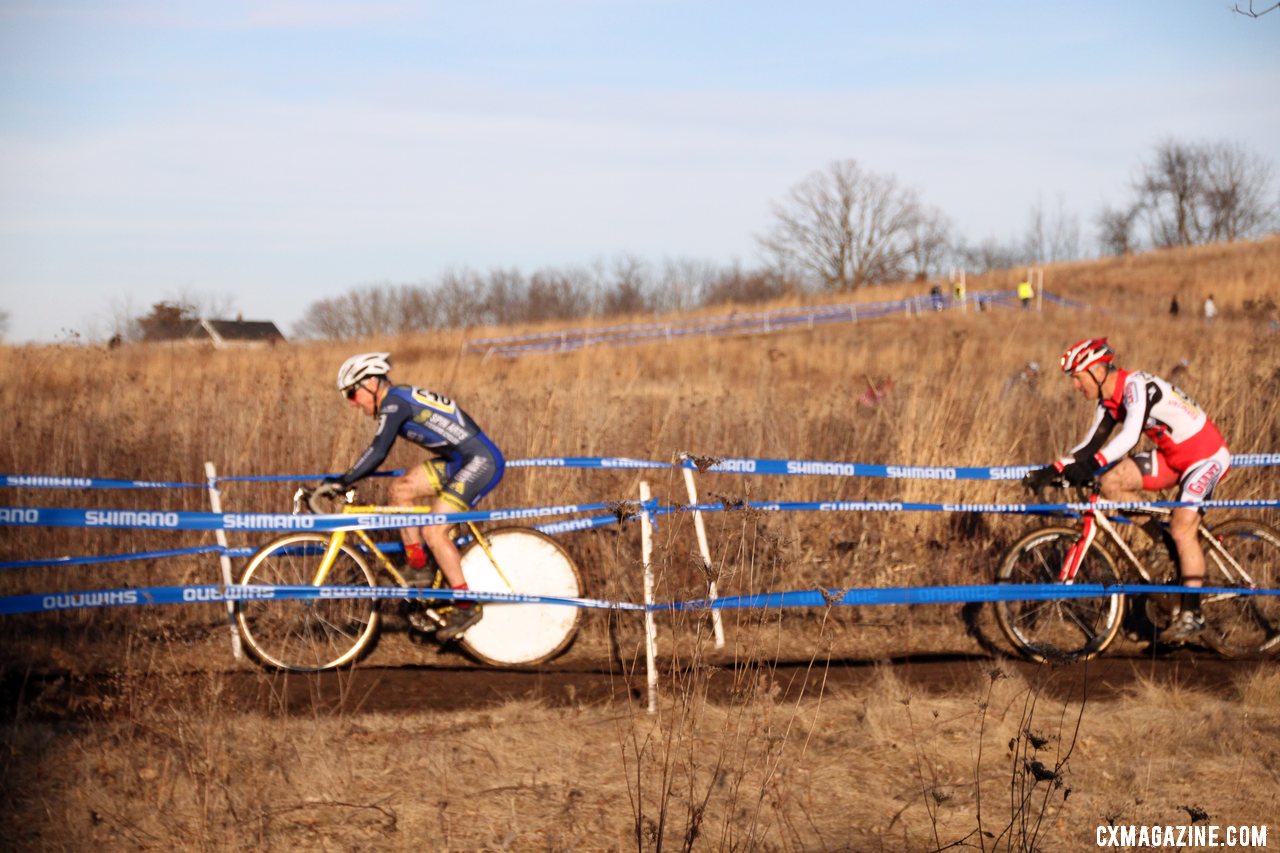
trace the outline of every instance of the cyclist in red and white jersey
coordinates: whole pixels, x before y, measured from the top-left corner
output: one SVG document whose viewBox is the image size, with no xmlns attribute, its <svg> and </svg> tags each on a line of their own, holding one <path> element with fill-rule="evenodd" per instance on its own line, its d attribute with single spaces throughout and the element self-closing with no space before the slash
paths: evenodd
<svg viewBox="0 0 1280 853">
<path fill-rule="evenodd" d="M 1180 483 L 1179 502 L 1198 504 L 1209 499 L 1230 466 L 1231 456 L 1219 429 L 1198 405 L 1172 383 L 1146 372 L 1121 370 L 1113 364 L 1114 350 L 1103 337 L 1076 342 L 1063 356 L 1060 364 L 1078 392 L 1098 405 L 1088 437 L 1053 464 L 1030 472 L 1023 482 L 1032 487 L 1041 487 L 1060 475 L 1073 485 L 1085 485 L 1103 468 L 1099 483 L 1103 498 L 1116 501 L 1139 501 L 1139 491 L 1158 491 Z M 1205 556 L 1196 536 L 1201 507 L 1191 506 L 1173 509 L 1168 532 L 1175 543 L 1183 586 L 1190 589 L 1204 586 Z M 1204 628 L 1197 594 L 1183 594 L 1180 610 L 1160 639 L 1180 642 L 1196 635 Z M 1144 433 L 1155 443 L 1155 450 L 1128 456 Z"/>
</svg>

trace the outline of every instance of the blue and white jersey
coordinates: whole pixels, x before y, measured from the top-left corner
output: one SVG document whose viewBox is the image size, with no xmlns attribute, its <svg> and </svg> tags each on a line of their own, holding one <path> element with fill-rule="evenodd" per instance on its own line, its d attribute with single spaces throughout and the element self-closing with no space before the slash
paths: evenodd
<svg viewBox="0 0 1280 853">
<path fill-rule="evenodd" d="M 345 487 L 373 473 L 385 459 L 397 438 L 404 437 L 451 464 L 458 464 L 477 456 L 492 456 L 502 460 L 502 454 L 476 423 L 453 400 L 428 390 L 406 385 L 398 385 L 390 388 L 380 404 L 377 415 L 378 427 L 373 441 L 341 479 L 341 484 Z"/>
</svg>

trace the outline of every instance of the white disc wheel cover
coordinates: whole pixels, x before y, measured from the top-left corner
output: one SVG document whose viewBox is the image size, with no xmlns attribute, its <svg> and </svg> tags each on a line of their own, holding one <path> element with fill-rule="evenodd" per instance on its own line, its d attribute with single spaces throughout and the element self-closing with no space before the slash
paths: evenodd
<svg viewBox="0 0 1280 853">
<path fill-rule="evenodd" d="M 522 528 L 507 528 L 484 534 L 493 559 L 476 543 L 462 555 L 462 569 L 469 588 L 478 591 L 566 597 L 581 597 L 580 578 L 571 559 L 553 540 L 537 532 Z M 477 657 L 499 665 L 527 664 L 544 660 L 563 649 L 575 631 L 580 614 L 580 608 L 565 605 L 491 602 L 483 603 L 483 619 L 464 633 L 462 644 Z M 495 559 L 501 571 L 493 565 Z"/>
</svg>

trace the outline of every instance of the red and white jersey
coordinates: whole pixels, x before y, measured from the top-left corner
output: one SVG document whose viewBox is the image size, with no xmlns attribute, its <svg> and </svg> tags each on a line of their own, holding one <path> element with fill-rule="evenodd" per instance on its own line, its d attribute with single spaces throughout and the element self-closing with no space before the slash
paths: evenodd
<svg viewBox="0 0 1280 853">
<path fill-rule="evenodd" d="M 1137 444 L 1142 434 L 1147 434 L 1172 468 L 1182 473 L 1195 463 L 1209 457 L 1226 446 L 1221 433 L 1200 407 L 1178 388 L 1162 378 L 1143 372 L 1118 370 L 1114 395 L 1100 403 L 1087 438 L 1071 450 L 1066 462 L 1091 456 L 1101 468 L 1127 455 Z M 1117 423 L 1121 429 L 1107 442 Z"/>
</svg>

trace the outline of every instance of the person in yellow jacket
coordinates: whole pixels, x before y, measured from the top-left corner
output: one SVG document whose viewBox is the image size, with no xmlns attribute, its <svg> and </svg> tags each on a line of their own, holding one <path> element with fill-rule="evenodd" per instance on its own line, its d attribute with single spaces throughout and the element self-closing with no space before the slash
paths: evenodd
<svg viewBox="0 0 1280 853">
<path fill-rule="evenodd" d="M 1028 280 L 1022 280 L 1017 287 L 1017 295 L 1022 304 L 1023 308 L 1029 308 L 1032 299 L 1034 295 L 1034 291 Z"/>
</svg>

